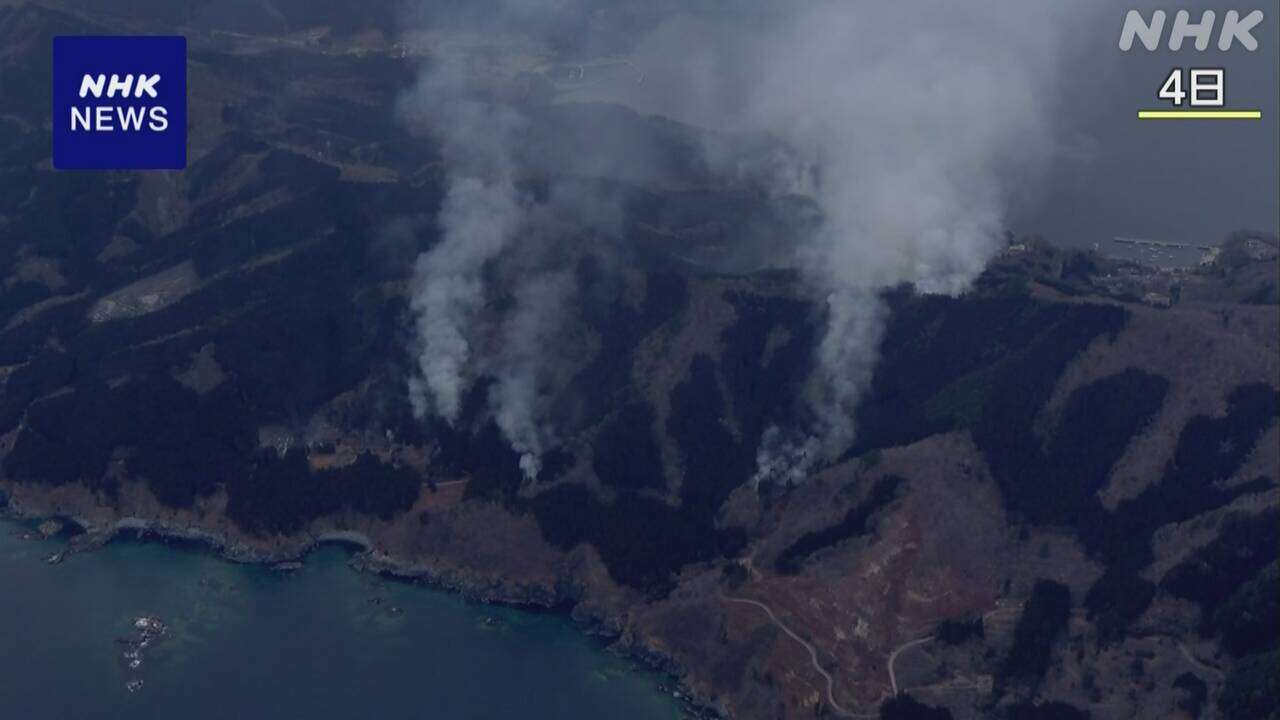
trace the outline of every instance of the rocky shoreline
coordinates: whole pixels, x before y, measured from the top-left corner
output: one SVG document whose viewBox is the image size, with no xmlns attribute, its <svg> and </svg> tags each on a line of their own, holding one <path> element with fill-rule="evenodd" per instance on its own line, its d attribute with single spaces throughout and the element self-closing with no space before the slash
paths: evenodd
<svg viewBox="0 0 1280 720">
<path fill-rule="evenodd" d="M 659 683 L 659 689 L 679 700 L 685 717 L 697 720 L 729 717 L 724 709 L 698 696 L 683 679 L 688 671 L 671 658 L 644 644 L 643 638 L 627 633 L 626 638 L 615 620 L 584 610 L 578 593 L 561 582 L 551 594 L 540 588 L 523 588 L 518 592 L 500 582 L 476 583 L 454 573 L 441 573 L 428 566 L 381 553 L 369 537 L 357 531 L 327 531 L 296 538 L 288 548 L 269 552 L 205 529 L 133 516 L 120 516 L 106 528 L 80 516 L 54 513 L 21 506 L 0 488 L 0 518 L 28 522 L 62 521 L 78 529 L 64 548 L 47 558 L 50 564 L 60 563 L 72 555 L 95 550 L 117 539 L 135 539 L 150 533 L 164 539 L 193 543 L 205 547 L 227 561 L 244 564 L 295 567 L 321 544 L 340 544 L 359 548 L 348 563 L 353 569 L 460 595 L 468 601 L 532 612 L 562 614 L 570 618 L 581 631 L 600 640 L 609 649 L 669 678 L 671 684 Z"/>
</svg>

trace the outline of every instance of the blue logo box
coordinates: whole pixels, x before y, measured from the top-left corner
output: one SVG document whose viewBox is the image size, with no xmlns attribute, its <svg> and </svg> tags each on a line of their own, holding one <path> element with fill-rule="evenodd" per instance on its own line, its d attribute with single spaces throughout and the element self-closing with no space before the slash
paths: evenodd
<svg viewBox="0 0 1280 720">
<path fill-rule="evenodd" d="M 183 169 L 186 165 L 187 124 L 186 71 L 186 38 L 178 36 L 60 36 L 53 38 L 53 164 L 56 169 Z"/>
</svg>

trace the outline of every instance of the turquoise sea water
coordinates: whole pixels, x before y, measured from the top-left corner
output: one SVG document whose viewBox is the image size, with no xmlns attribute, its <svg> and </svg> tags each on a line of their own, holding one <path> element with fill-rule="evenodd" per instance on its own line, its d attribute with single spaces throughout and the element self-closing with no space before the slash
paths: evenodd
<svg viewBox="0 0 1280 720">
<path fill-rule="evenodd" d="M 30 540 L 19 537 L 30 525 L 0 520 L 0 718 L 218 718 L 429 718 L 433 719 L 600 718 L 671 720 L 682 715 L 673 698 L 658 689 L 659 678 L 604 650 L 563 617 L 471 604 L 452 594 L 356 572 L 348 567 L 349 551 L 327 545 L 310 554 L 301 569 L 287 573 L 225 561 L 206 551 L 151 542 L 119 541 L 51 566 L 44 559 L 64 545 L 66 539 Z M 132 670 L 124 656 L 141 637 L 134 623 L 139 616 L 155 616 L 168 630 L 140 652 L 141 666 Z M 134 692 L 125 687 L 133 679 L 143 682 Z"/>
</svg>

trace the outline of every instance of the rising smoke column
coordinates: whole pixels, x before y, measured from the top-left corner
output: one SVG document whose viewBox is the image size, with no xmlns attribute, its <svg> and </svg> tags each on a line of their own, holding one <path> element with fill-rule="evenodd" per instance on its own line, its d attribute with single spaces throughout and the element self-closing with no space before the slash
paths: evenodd
<svg viewBox="0 0 1280 720">
<path fill-rule="evenodd" d="M 651 76 L 671 78 L 667 95 L 637 98 L 649 110 L 727 131 L 768 134 L 790 148 L 794 162 L 776 171 L 778 193 L 808 194 L 823 210 L 819 228 L 779 255 L 799 266 L 808 289 L 823 310 L 825 328 L 804 402 L 810 412 L 805 428 L 770 428 L 759 447 L 757 480 L 798 481 L 817 463 L 835 460 L 855 439 L 855 408 L 873 373 L 887 313 L 878 292 L 904 282 L 924 293 L 963 292 L 998 250 L 1009 204 L 1042 172 L 1054 150 L 1051 118 L 1060 41 L 1084 18 L 1087 4 L 980 0 L 962 3 L 933 0 L 893 3 L 816 0 L 812 2 L 745 3 L 741 16 L 672 18 L 640 45 L 636 63 L 657 66 Z"/>
<path fill-rule="evenodd" d="M 823 209 L 819 228 L 777 249 L 778 261 L 799 267 L 807 288 L 822 309 L 826 329 L 815 354 L 817 364 L 803 400 L 810 418 L 802 427 L 770 428 L 759 449 L 757 478 L 798 481 L 817 464 L 836 459 L 854 439 L 856 406 L 873 373 L 886 316 L 879 292 L 904 282 L 924 293 L 962 293 L 996 252 L 1011 202 L 1040 175 L 1055 151 L 1051 120 L 1060 41 L 1083 25 L 1093 3 L 1029 3 L 1024 0 L 920 0 L 908 3 L 813 0 L 809 2 L 745 0 L 727 6 L 675 4 L 631 37 L 592 36 L 592 43 L 604 49 L 625 48 L 649 80 L 619 88 L 619 103 L 734 135 L 773 137 L 788 150 L 768 172 L 778 195 L 804 193 Z M 419 262 L 414 304 L 418 317 L 421 374 L 413 383 L 415 407 L 454 419 L 472 352 L 466 331 L 483 295 L 478 269 L 502 252 L 519 230 L 522 201 L 511 185 L 512 118 L 466 101 L 435 105 L 451 180 L 442 226 L 446 240 Z M 550 433 L 515 429 L 537 416 L 539 368 L 547 363 L 536 352 L 493 363 L 499 383 L 490 399 L 511 443 L 534 458 Z M 510 18 L 536 16 L 551 26 L 567 6 L 553 0 L 506 0 L 482 16 L 494 29 L 520 27 Z M 646 150 L 619 142 L 616 148 L 596 148 L 600 167 L 627 167 Z M 740 170 L 731 139 L 706 148 L 706 161 L 730 177 Z M 421 85 L 450 85 L 433 69 Z M 593 12 L 611 3 L 580 3 Z"/>
<path fill-rule="evenodd" d="M 551 400 L 546 380 L 551 372 L 555 356 L 547 350 L 558 329 L 559 310 L 565 303 L 573 287 L 572 278 L 565 271 L 533 275 L 517 289 L 515 310 L 504 326 L 502 347 L 493 361 L 492 372 L 497 380 L 488 397 L 497 425 L 520 457 L 520 467 L 526 477 L 532 479 L 538 477 L 544 452 L 558 443 L 547 417 Z"/>
<path fill-rule="evenodd" d="M 905 281 L 921 292 L 955 294 L 964 291 L 997 251 L 1007 207 L 1022 182 L 1040 172 L 1052 147 L 1049 88 L 1055 62 L 1052 37 L 1061 31 L 1060 12 L 1041 4 L 988 1 L 964 3 L 823 3 L 802 5 L 747 103 L 746 115 L 780 137 L 821 168 L 812 193 L 825 212 L 824 224 L 800 252 L 805 279 L 825 304 L 826 329 L 817 351 L 817 365 L 808 401 L 815 417 L 805 439 L 783 444 L 778 453 L 761 452 L 759 476 L 799 480 L 815 462 L 835 460 L 855 438 L 855 407 L 872 377 L 887 314 L 877 291 Z"/>
<path fill-rule="evenodd" d="M 520 458 L 520 468 L 529 479 L 538 477 L 543 453 L 558 442 L 546 418 L 550 402 L 545 383 L 555 356 L 546 349 L 556 339 L 558 312 L 574 286 L 567 272 L 531 273 L 514 292 L 515 306 L 500 329 L 500 342 L 491 357 L 476 357 L 472 350 L 472 332 L 487 292 L 481 275 L 486 263 L 502 254 L 517 235 L 538 238 L 523 232 L 528 210 L 508 178 L 488 182 L 472 177 L 455 178 L 445 199 L 438 220 L 444 236 L 439 245 L 417 257 L 410 305 L 415 317 L 418 373 L 409 380 L 410 399 L 417 417 L 434 414 L 452 425 L 458 420 L 462 396 L 479 370 L 496 378 L 487 398 L 496 423 Z"/>
<path fill-rule="evenodd" d="M 411 125 L 424 122 L 439 143 L 447 169 L 446 194 L 437 217 L 441 240 L 417 258 L 413 275 L 410 305 L 415 317 L 416 374 L 409 381 L 410 398 L 416 416 L 436 415 L 451 425 L 458 420 L 463 395 L 474 378 L 474 327 L 486 293 L 482 274 L 486 264 L 499 256 L 519 232 L 526 202 L 515 188 L 511 146 L 525 121 L 511 108 L 486 102 L 469 91 L 463 67 L 442 62 L 424 69 L 415 87 L 400 99 L 400 112 Z"/>
<path fill-rule="evenodd" d="M 499 254 L 515 234 L 521 217 L 520 203 L 509 178 L 490 180 L 464 176 L 453 179 L 440 212 L 441 243 L 418 257 L 415 266 L 410 306 L 415 315 L 418 374 L 409 379 L 410 399 L 417 417 L 433 413 L 451 425 L 456 422 L 461 408 L 461 399 L 471 379 L 468 371 L 472 356 L 470 332 L 483 301 L 485 290 L 481 275 L 484 264 Z"/>
<path fill-rule="evenodd" d="M 528 121 L 514 106 L 491 101 L 469 84 L 463 67 L 443 62 L 425 69 L 416 87 L 401 99 L 401 111 L 412 124 L 424 118 L 440 144 L 447 169 L 447 191 L 436 220 L 442 236 L 438 244 L 416 258 L 409 305 L 414 315 L 416 372 L 409 380 L 409 397 L 416 417 L 437 416 L 452 426 L 457 422 L 465 392 L 480 374 L 494 377 L 487 400 L 495 422 L 520 458 L 520 466 L 526 477 L 535 478 L 540 470 L 542 454 L 557 443 L 546 417 L 548 405 L 546 382 L 553 356 L 544 351 L 554 338 L 559 307 L 572 287 L 566 274 L 519 266 L 519 255 L 535 255 L 548 238 L 536 229 L 538 210 L 517 188 L 514 179 L 520 169 L 515 150 Z M 479 315 L 494 290 L 485 286 L 485 273 L 490 262 L 514 255 L 517 275 L 513 310 L 504 318 L 496 346 L 483 356 L 477 352 Z"/>
</svg>

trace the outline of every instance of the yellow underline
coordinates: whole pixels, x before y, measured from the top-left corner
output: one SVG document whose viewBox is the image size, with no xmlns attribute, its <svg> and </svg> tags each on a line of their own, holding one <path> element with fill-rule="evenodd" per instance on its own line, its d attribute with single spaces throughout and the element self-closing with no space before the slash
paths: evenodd
<svg viewBox="0 0 1280 720">
<path fill-rule="evenodd" d="M 1261 119 L 1261 110 L 1138 110 L 1138 119 Z"/>
</svg>

